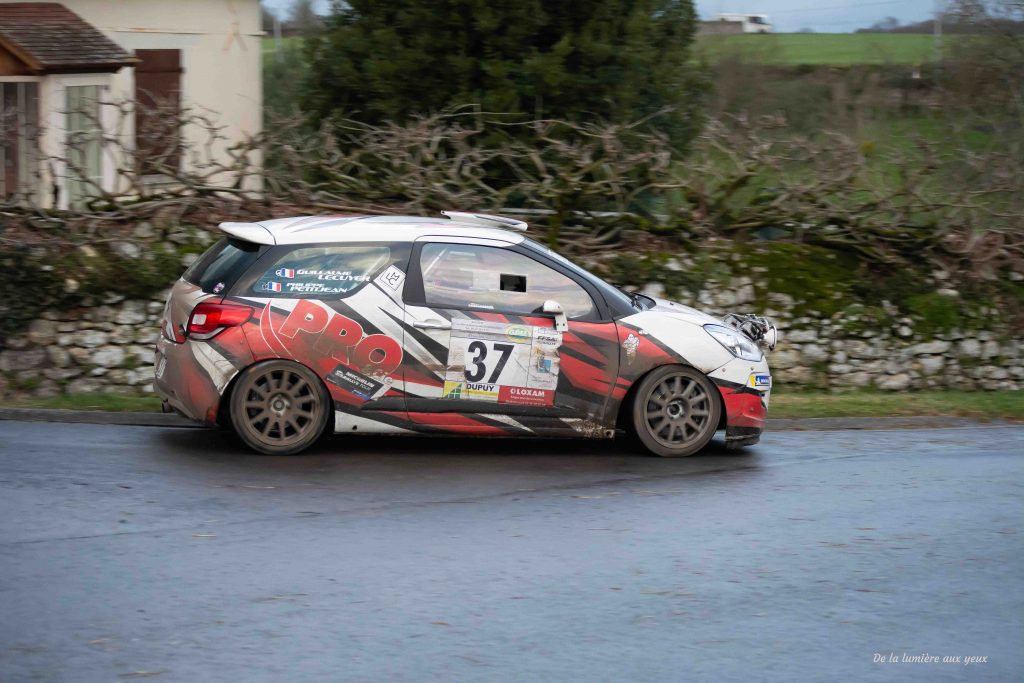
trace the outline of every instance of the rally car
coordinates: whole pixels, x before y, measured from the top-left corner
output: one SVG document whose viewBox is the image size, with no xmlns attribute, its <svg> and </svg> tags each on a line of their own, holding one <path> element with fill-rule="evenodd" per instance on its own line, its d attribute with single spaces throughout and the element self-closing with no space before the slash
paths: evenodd
<svg viewBox="0 0 1024 683">
<path fill-rule="evenodd" d="M 756 443 L 764 427 L 772 380 L 762 347 L 774 348 L 777 331 L 764 317 L 731 314 L 719 319 L 680 304 L 622 291 L 525 236 L 525 222 L 500 216 L 442 211 L 442 217 L 343 216 L 289 218 L 219 225 L 225 236 L 197 260 L 171 289 L 156 350 L 155 388 L 168 409 L 205 424 L 230 426 L 254 450 L 270 454 L 298 454 L 328 433 L 445 434 L 611 438 L 621 431 L 635 436 L 652 454 L 683 457 L 700 451 L 720 428 L 730 446 Z"/>
</svg>

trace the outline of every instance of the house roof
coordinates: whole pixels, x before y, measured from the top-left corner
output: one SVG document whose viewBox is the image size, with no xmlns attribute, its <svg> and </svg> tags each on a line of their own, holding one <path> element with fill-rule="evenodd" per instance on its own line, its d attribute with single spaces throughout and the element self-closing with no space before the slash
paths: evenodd
<svg viewBox="0 0 1024 683">
<path fill-rule="evenodd" d="M 27 2 L 23 3 L 0 3 L 0 45 L 12 53 L 34 73 L 112 72 L 137 61 L 129 53 L 75 13 L 58 3 Z"/>
</svg>

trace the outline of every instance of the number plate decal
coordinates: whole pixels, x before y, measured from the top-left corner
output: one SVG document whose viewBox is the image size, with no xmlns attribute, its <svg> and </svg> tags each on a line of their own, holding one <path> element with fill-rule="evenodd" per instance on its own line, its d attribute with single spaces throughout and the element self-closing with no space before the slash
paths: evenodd
<svg viewBox="0 0 1024 683">
<path fill-rule="evenodd" d="M 559 370 L 559 348 L 563 338 L 553 328 L 456 318 L 452 320 L 451 340 L 443 394 L 445 398 L 469 399 L 500 403 L 540 406 L 553 405 Z"/>
</svg>

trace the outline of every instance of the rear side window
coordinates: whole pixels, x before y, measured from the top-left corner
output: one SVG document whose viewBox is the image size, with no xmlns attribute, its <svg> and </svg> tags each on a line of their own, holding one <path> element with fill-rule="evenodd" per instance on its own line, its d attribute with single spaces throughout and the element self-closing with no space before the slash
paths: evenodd
<svg viewBox="0 0 1024 683">
<path fill-rule="evenodd" d="M 267 247 L 235 239 L 224 238 L 216 243 L 186 270 L 182 277 L 186 281 L 199 286 L 206 293 L 218 294 L 231 287 L 234 283 L 259 257 Z"/>
<path fill-rule="evenodd" d="M 262 296 L 283 296 L 291 298 L 341 298 L 359 289 L 391 262 L 391 250 L 388 246 L 366 245 L 330 245 L 326 246 L 295 248 L 281 255 L 269 266 L 251 286 L 250 292 Z"/>
</svg>

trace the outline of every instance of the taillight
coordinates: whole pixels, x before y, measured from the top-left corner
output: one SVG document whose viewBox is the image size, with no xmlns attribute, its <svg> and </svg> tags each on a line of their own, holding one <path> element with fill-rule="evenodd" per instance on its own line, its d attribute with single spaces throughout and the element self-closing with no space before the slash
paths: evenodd
<svg viewBox="0 0 1024 683">
<path fill-rule="evenodd" d="M 253 311 L 251 307 L 234 304 L 222 303 L 204 302 L 197 305 L 190 315 L 187 332 L 191 339 L 206 340 L 212 338 L 228 327 L 236 326 L 244 323 L 251 318 Z"/>
</svg>

